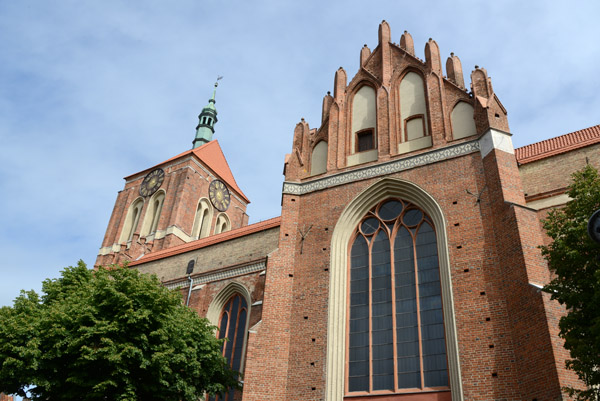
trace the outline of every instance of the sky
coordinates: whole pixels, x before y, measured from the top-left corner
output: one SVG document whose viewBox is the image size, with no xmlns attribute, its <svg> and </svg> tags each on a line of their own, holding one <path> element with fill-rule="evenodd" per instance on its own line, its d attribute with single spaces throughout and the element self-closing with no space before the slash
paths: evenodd
<svg viewBox="0 0 600 401">
<path fill-rule="evenodd" d="M 94 263 L 118 193 L 124 186 L 123 177 L 144 170 L 192 147 L 198 115 L 209 99 L 217 76 L 223 76 L 216 95 L 218 121 L 214 138 L 218 139 L 238 184 L 252 202 L 248 208 L 251 223 L 280 215 L 284 154 L 291 152 L 294 125 L 304 117 L 313 129 L 320 125 L 322 97 L 333 89 L 334 72 L 342 65 L 350 78 L 358 71 L 359 55 L 363 44 L 376 48 L 379 23 L 385 19 L 391 26 L 392 40 L 398 44 L 405 29 L 413 36 L 417 56 L 424 59 L 424 47 L 429 37 L 437 40 L 444 64 L 451 51 L 461 58 L 466 84 L 475 65 L 486 67 L 496 93 L 507 110 L 515 148 L 600 123 L 600 30 L 598 1 L 426 1 L 275 1 L 181 0 L 171 1 L 55 0 L 0 0 L 0 305 L 10 305 L 21 289 L 40 291 L 42 280 L 59 277 L 61 269 L 82 259 L 91 267 Z"/>
</svg>

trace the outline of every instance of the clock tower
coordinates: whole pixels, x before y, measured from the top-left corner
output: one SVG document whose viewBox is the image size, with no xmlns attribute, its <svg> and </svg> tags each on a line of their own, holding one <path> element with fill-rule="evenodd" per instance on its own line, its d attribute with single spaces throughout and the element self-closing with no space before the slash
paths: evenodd
<svg viewBox="0 0 600 401">
<path fill-rule="evenodd" d="M 224 235 L 227 231 L 247 225 L 248 217 L 246 210 L 249 201 L 237 184 L 217 140 L 213 140 L 214 126 L 217 121 L 215 103 L 217 82 L 215 88 L 207 106 L 200 113 L 192 148 L 155 166 L 125 177 L 125 186 L 118 194 L 103 242 L 96 261 L 96 266 L 136 260 L 149 253 L 182 246 L 190 242 L 214 235 Z"/>
</svg>

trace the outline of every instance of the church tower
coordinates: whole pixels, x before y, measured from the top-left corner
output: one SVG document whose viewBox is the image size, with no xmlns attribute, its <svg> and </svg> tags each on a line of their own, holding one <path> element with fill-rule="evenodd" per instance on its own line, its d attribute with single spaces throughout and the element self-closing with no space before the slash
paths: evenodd
<svg viewBox="0 0 600 401">
<path fill-rule="evenodd" d="M 119 192 L 97 260 L 95 265 L 106 265 L 136 260 L 149 253 L 178 246 L 194 240 L 245 226 L 249 222 L 246 210 L 249 201 L 237 184 L 217 140 L 213 140 L 214 128 L 217 121 L 217 111 L 215 105 L 217 82 L 215 88 L 207 106 L 200 113 L 193 148 L 154 166 L 126 177 L 124 189 Z"/>
</svg>

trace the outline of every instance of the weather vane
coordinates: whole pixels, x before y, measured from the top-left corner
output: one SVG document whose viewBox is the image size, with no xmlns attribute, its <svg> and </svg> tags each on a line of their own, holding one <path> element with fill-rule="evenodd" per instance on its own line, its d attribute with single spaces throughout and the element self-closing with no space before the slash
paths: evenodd
<svg viewBox="0 0 600 401">
<path fill-rule="evenodd" d="M 218 81 L 222 79 L 224 77 L 222 76 L 218 76 L 214 86 L 217 87 L 218 85 Z"/>
</svg>

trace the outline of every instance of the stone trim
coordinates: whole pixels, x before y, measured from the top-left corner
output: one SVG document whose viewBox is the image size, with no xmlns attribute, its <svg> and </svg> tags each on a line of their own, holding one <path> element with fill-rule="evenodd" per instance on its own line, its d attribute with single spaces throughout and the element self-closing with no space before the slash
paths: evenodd
<svg viewBox="0 0 600 401">
<path fill-rule="evenodd" d="M 511 154 L 516 154 L 512 143 L 511 136 L 513 136 L 509 133 L 493 129 L 489 129 L 479 138 L 480 145 L 479 145 L 482 157 L 482 159 L 486 157 L 493 149 L 497 149 L 505 152 Z"/>
<path fill-rule="evenodd" d="M 328 188 L 348 183 L 372 178 L 382 176 L 401 171 L 410 169 L 469 154 L 480 150 L 480 141 L 474 140 L 430 151 L 417 155 L 375 165 L 356 169 L 301 183 L 283 182 L 283 194 L 301 195 Z"/>
<path fill-rule="evenodd" d="M 237 276 L 239 276 L 264 270 L 266 267 L 266 261 L 262 261 L 235 268 L 232 268 L 213 273 L 206 274 L 193 278 L 192 286 L 205 283 L 221 280 Z M 180 280 L 166 284 L 165 287 L 171 289 L 177 289 L 189 287 L 189 280 L 185 278 Z"/>
</svg>

